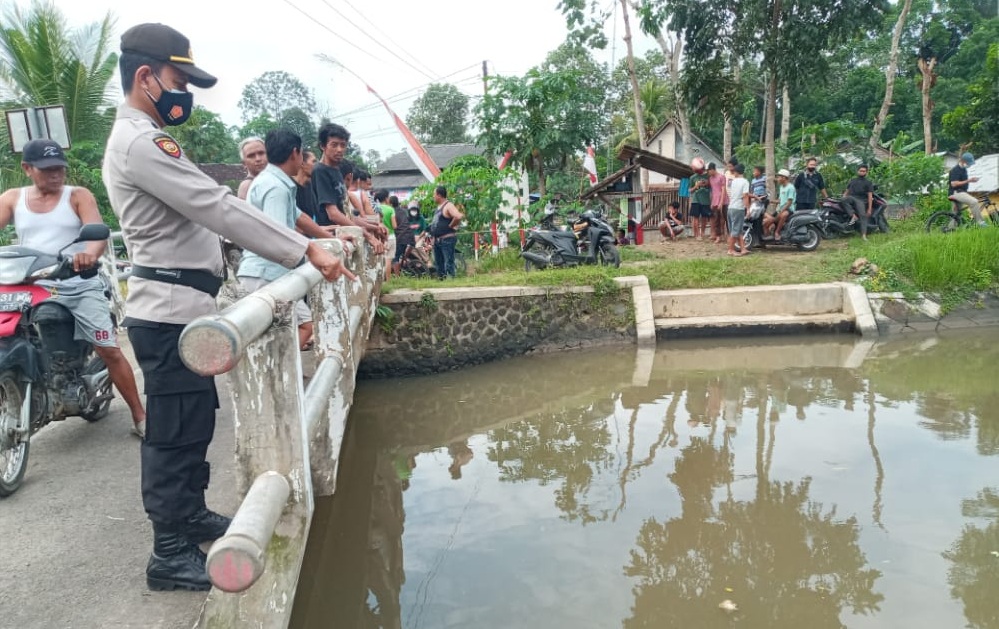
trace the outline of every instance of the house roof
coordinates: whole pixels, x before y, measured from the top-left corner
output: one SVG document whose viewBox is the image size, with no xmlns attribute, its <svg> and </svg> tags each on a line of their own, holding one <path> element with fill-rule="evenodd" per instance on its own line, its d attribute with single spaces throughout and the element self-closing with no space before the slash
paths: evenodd
<svg viewBox="0 0 999 629">
<path fill-rule="evenodd" d="M 651 144 L 652 140 L 663 132 L 669 125 L 681 126 L 673 120 L 669 120 L 659 127 L 654 133 L 647 137 L 646 144 Z M 705 147 L 715 155 L 721 156 L 721 152 L 717 151 L 709 144 L 699 136 L 692 131 L 689 133 L 693 139 Z M 723 155 L 721 159 L 725 159 Z"/>
<path fill-rule="evenodd" d="M 684 179 L 693 175 L 693 170 L 682 162 L 669 158 L 626 144 L 622 147 L 617 158 L 632 163 L 636 163 L 643 168 L 677 179 Z"/>
<path fill-rule="evenodd" d="M 237 182 L 247 178 L 247 172 L 243 165 L 239 164 L 230 164 L 208 163 L 206 164 L 197 164 L 198 168 L 210 177 L 220 185 L 226 185 L 230 182 Z"/>
<path fill-rule="evenodd" d="M 484 154 L 484 149 L 474 144 L 466 143 L 458 144 L 425 144 L 424 147 L 439 169 L 444 169 L 454 160 L 460 157 L 468 155 L 480 155 Z M 380 165 L 376 174 L 390 174 L 400 172 L 411 172 L 419 173 L 418 167 L 406 151 L 401 151 L 390 156 Z M 427 181 L 421 177 L 421 183 Z"/>
<path fill-rule="evenodd" d="M 639 168 L 639 164 L 635 163 L 631 163 L 598 182 L 592 186 L 581 195 L 581 200 L 588 200 L 602 192 L 607 188 L 619 181 L 625 176 Z"/>
<path fill-rule="evenodd" d="M 372 186 L 377 189 L 398 190 L 413 189 L 428 182 L 421 173 L 417 171 L 413 174 L 407 172 L 384 174 L 376 174 L 372 176 Z"/>
</svg>

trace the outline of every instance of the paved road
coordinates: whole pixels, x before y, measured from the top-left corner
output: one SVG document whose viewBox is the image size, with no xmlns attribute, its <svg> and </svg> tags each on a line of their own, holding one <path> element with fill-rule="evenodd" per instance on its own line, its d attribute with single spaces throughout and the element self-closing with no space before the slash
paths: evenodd
<svg viewBox="0 0 999 629">
<path fill-rule="evenodd" d="M 151 546 L 151 528 L 141 505 L 139 475 L 139 441 L 129 433 L 131 422 L 126 405 L 116 398 L 107 417 L 94 425 L 76 417 L 47 427 L 32 438 L 29 463 L 24 484 L 13 496 L 0 500 L 0 629 L 185 628 L 194 626 L 206 595 L 201 592 L 152 593 L 146 589 L 144 572 Z M 207 498 L 210 506 L 229 515 L 235 512 L 233 430 L 227 395 L 220 391 L 223 407 L 219 413 L 216 436 L 208 455 L 212 466 L 212 484 Z M 221 388 L 225 379 L 217 379 Z"/>
</svg>

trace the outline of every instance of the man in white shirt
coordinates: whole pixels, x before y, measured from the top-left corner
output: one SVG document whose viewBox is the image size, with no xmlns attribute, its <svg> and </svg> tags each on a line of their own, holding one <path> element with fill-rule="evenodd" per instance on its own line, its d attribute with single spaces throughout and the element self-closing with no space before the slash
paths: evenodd
<svg viewBox="0 0 999 629">
<path fill-rule="evenodd" d="M 735 256 L 743 256 L 747 254 L 743 234 L 744 226 L 750 204 L 750 183 L 744 178 L 745 168 L 744 164 L 735 164 L 733 168 L 734 176 L 729 185 L 729 202 L 727 220 L 729 233 L 728 240 L 728 255 Z M 738 252 L 735 247 L 738 242 Z"/>
</svg>

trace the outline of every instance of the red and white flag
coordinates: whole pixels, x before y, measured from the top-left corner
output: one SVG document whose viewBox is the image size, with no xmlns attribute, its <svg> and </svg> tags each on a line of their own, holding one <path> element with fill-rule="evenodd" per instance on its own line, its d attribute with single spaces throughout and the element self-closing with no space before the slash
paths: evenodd
<svg viewBox="0 0 999 629">
<path fill-rule="evenodd" d="M 368 91 L 381 101 L 401 133 L 407 142 L 406 150 L 423 175 L 430 181 L 434 181 L 440 174 L 440 170 L 428 153 L 415 136 L 408 128 L 401 118 L 399 118 L 384 99 L 367 84 Z"/>
<path fill-rule="evenodd" d="M 588 172 L 590 184 L 595 185 L 598 180 L 594 149 L 592 146 L 587 146 L 587 152 L 583 162 L 584 171 Z"/>
<path fill-rule="evenodd" d="M 498 169 L 503 170 L 509 163 L 513 155 L 512 150 L 508 150 L 503 156 L 500 160 L 498 164 Z"/>
</svg>

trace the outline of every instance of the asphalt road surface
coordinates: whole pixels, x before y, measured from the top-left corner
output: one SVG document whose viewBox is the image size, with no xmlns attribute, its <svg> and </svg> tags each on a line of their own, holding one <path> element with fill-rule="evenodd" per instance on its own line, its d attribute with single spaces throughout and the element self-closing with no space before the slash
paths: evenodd
<svg viewBox="0 0 999 629">
<path fill-rule="evenodd" d="M 120 399 L 114 399 L 108 416 L 93 425 L 77 417 L 49 425 L 32 437 L 28 468 L 23 485 L 13 496 L 0 500 L 0 628 L 39 629 L 187 628 L 196 624 L 206 593 L 147 591 L 144 572 L 152 545 L 151 527 L 142 506 L 140 492 L 139 439 L 130 434 L 131 421 L 128 409 Z M 224 387 L 225 377 L 217 378 L 222 403 L 209 459 L 212 466 L 208 505 L 216 510 L 231 516 L 237 507 L 233 471 L 235 465 L 232 417 Z"/>
</svg>

